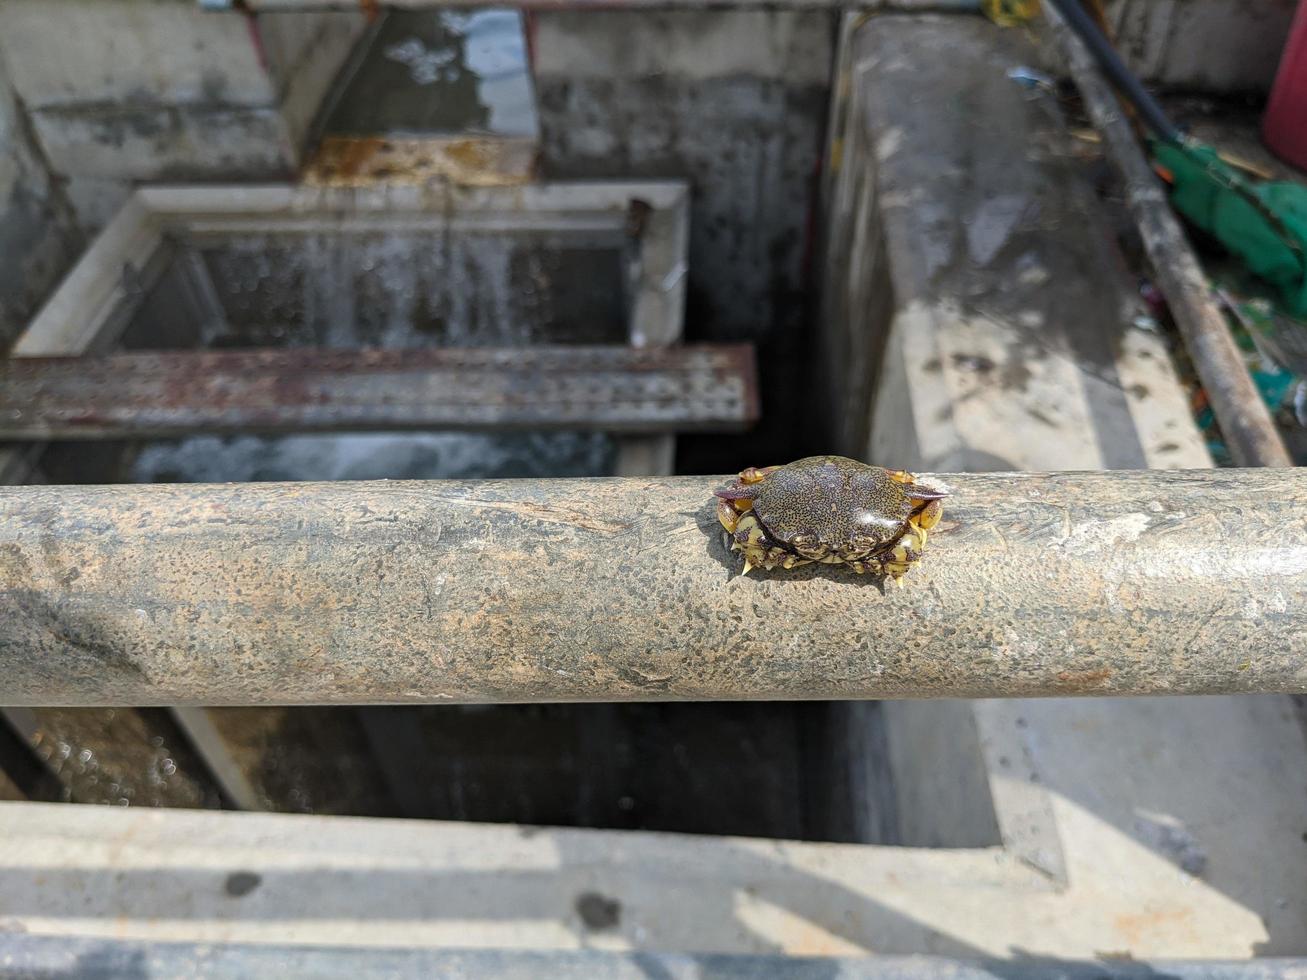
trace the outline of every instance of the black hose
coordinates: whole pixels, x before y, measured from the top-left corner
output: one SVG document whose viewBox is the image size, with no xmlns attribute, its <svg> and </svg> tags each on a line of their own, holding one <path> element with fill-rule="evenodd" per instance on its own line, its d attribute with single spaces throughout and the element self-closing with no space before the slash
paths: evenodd
<svg viewBox="0 0 1307 980">
<path fill-rule="evenodd" d="M 1084 8 L 1080 0 L 1047 0 L 1054 6 L 1089 49 L 1101 68 L 1113 83 L 1138 110 L 1149 128 L 1157 137 L 1166 142 L 1176 144 L 1183 142 L 1184 134 L 1170 119 L 1162 107 L 1125 64 L 1116 50 Z"/>
</svg>

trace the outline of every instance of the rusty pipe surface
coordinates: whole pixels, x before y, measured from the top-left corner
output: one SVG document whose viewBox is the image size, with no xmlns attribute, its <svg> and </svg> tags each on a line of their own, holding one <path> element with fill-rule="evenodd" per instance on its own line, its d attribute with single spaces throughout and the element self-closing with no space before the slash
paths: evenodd
<svg viewBox="0 0 1307 980">
<path fill-rule="evenodd" d="M 241 704 L 957 697 L 1307 691 L 1307 472 L 1260 470 L 948 475 L 922 478 L 953 491 L 923 560 L 895 590 L 831 565 L 740 576 L 738 556 L 726 551 L 710 494 L 725 478 L 704 478 L 0 488 L 0 703 L 11 705 Z"/>
<path fill-rule="evenodd" d="M 1289 467 L 1293 462 L 1232 335 L 1203 270 L 1107 79 L 1103 76 L 1084 42 L 1077 36 L 1053 4 L 1045 4 L 1043 11 L 1096 128 L 1102 134 L 1104 150 L 1125 183 L 1126 201 L 1163 294 L 1218 421 L 1233 459 L 1240 466 Z"/>
</svg>

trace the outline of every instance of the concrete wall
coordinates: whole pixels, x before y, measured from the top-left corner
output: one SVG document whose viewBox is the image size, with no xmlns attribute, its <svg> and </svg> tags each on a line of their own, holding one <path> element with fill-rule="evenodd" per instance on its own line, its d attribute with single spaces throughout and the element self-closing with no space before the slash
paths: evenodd
<svg viewBox="0 0 1307 980">
<path fill-rule="evenodd" d="M 1298 0 L 1108 0 L 1109 14 L 1130 65 L 1146 78 L 1169 88 L 1220 93 L 1267 91 L 1272 82 Z"/>
<path fill-rule="evenodd" d="M 55 174 L 67 180 L 70 199 L 87 227 L 99 227 L 119 207 L 133 181 L 286 178 L 299 166 L 301 146 L 319 102 L 366 23 L 361 13 L 265 14 L 254 20 L 239 12 L 207 12 L 190 3 L 162 0 L 8 0 L 0 6 L 0 53 L 7 61 L 13 87 L 29 112 L 36 137 Z"/>
<path fill-rule="evenodd" d="M 542 170 L 555 178 L 673 177 L 689 179 L 693 190 L 686 333 L 688 340 L 750 340 L 759 344 L 765 405 L 763 425 L 752 435 L 723 440 L 682 439 L 681 467 L 714 471 L 762 463 L 757 453 L 797 451 L 806 379 L 799 367 L 806 346 L 808 228 L 813 217 L 815 182 L 825 125 L 833 56 L 835 15 L 828 11 L 581 11 L 537 13 L 530 20 L 542 136 Z"/>
<path fill-rule="evenodd" d="M 6 78 L 4 64 L 0 59 L 0 354 L 6 349 L 76 257 L 83 239 L 59 184 L 53 180 L 30 130 L 29 121 Z"/>
</svg>

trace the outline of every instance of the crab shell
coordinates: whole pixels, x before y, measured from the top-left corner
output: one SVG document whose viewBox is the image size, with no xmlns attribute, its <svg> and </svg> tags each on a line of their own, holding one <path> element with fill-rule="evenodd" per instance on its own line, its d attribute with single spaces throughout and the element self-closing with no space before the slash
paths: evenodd
<svg viewBox="0 0 1307 980">
<path fill-rule="evenodd" d="M 917 484 L 910 473 L 888 470 L 838 456 L 808 457 L 782 467 L 745 470 L 732 485 L 717 491 L 719 519 L 733 537 L 732 547 L 745 555 L 745 573 L 752 567 L 791 568 L 815 562 L 849 565 L 854 571 L 898 578 L 920 559 L 928 532 L 941 519 L 943 491 Z"/>
</svg>

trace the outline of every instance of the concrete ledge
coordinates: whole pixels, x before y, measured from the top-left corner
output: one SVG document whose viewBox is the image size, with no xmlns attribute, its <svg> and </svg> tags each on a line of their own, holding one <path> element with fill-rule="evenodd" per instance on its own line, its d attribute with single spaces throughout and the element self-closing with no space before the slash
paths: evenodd
<svg viewBox="0 0 1307 980">
<path fill-rule="evenodd" d="M 1060 888 L 1000 849 L 926 850 L 643 833 L 428 822 L 0 803 L 0 934 L 155 942 L 234 943 L 365 948 L 634 951 L 827 956 L 930 954 L 963 958 L 1090 958 L 1103 955 L 1245 959 L 1268 939 L 1256 901 L 1242 903 L 1197 882 L 1180 888 L 1181 872 L 1107 828 L 1131 861 L 1128 885 L 1118 864 L 1101 865 L 1102 842 L 1071 854 L 1071 887 Z M 1300 929 L 1273 947 L 1278 954 L 1303 953 Z"/>
<path fill-rule="evenodd" d="M 1124 961 L 1068 962 L 1039 957 L 1026 962 L 949 960 L 939 957 L 826 958 L 630 952 L 371 949 L 364 950 L 282 945 L 163 943 L 0 935 L 0 968 L 22 975 L 130 976 L 144 980 L 171 978 L 198 970 L 211 979 L 262 976 L 392 980 L 397 977 L 440 977 L 444 980 L 537 980 L 543 976 L 560 980 L 649 980 L 711 980 L 728 976 L 732 980 L 997 980 L 1135 980 L 1160 975 L 1175 980 L 1300 980 L 1307 975 L 1307 961 Z"/>
</svg>

